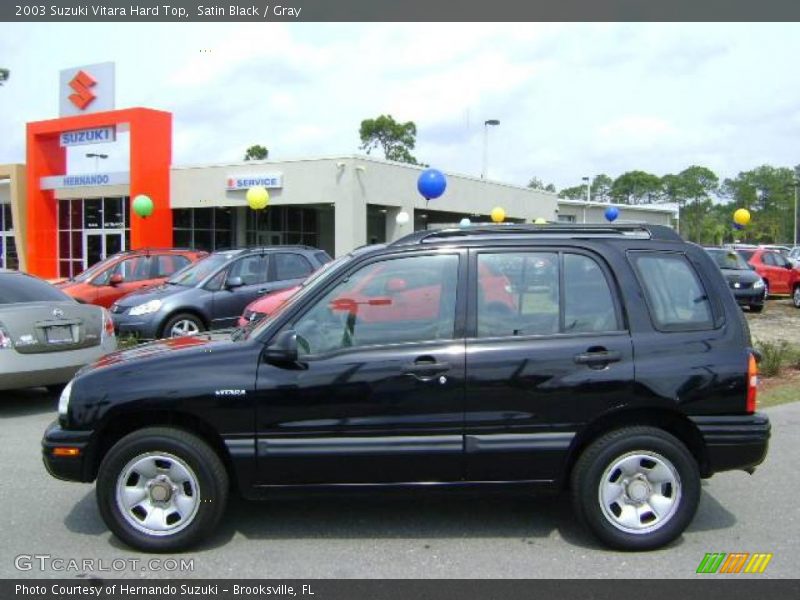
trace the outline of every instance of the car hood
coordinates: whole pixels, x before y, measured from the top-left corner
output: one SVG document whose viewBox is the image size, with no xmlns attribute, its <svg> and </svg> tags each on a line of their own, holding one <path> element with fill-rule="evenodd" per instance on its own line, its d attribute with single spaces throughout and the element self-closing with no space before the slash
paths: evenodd
<svg viewBox="0 0 800 600">
<path fill-rule="evenodd" d="M 114 352 L 81 369 L 78 375 L 83 375 L 112 366 L 129 364 L 135 361 L 145 361 L 155 359 L 166 359 L 170 360 L 189 357 L 193 355 L 212 352 L 235 343 L 231 337 L 231 331 L 218 331 L 192 336 L 163 339 L 143 344 L 127 349 Z"/>
<path fill-rule="evenodd" d="M 135 291 L 118 300 L 116 304 L 122 307 L 130 307 L 142 304 L 157 299 L 163 300 L 165 298 L 170 297 L 195 288 L 183 286 L 173 285 L 165 283 L 154 287 L 150 287 Z"/>
<path fill-rule="evenodd" d="M 722 273 L 728 281 L 736 281 L 744 283 L 753 283 L 760 279 L 760 277 L 757 272 L 747 269 L 748 270 L 740 269 L 721 269 Z"/>
</svg>

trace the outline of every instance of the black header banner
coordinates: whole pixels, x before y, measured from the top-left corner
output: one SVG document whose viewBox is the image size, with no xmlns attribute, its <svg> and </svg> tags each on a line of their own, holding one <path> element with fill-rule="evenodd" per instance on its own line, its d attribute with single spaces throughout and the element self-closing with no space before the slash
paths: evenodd
<svg viewBox="0 0 800 600">
<path fill-rule="evenodd" d="M 567 21 L 571 22 L 604 21 L 610 22 L 667 21 L 717 22 L 732 21 L 800 21 L 800 2 L 795 0 L 284 0 L 4 0 L 0 4 L 0 21 L 37 22 L 198 22 L 221 21 L 256 22 L 282 21 L 287 22 L 527 22 Z"/>
</svg>

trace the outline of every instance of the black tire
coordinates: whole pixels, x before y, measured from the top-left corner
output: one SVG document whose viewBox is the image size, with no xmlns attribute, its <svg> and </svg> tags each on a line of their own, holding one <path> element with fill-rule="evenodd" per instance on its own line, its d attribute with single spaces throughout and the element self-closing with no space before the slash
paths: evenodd
<svg viewBox="0 0 800 600">
<path fill-rule="evenodd" d="M 800 308 L 800 285 L 796 285 L 794 289 L 793 290 L 792 298 L 793 304 L 795 308 Z"/>
<path fill-rule="evenodd" d="M 206 442 L 194 435 L 182 430 L 165 427 L 152 427 L 133 432 L 117 442 L 105 456 L 99 468 L 96 486 L 96 496 L 101 516 L 108 527 L 121 541 L 138 550 L 148 552 L 171 552 L 184 550 L 196 544 L 213 531 L 225 510 L 229 485 L 228 475 L 219 456 Z M 175 532 L 158 535 L 139 530 L 130 523 L 117 499 L 117 485 L 126 467 L 141 457 L 146 457 L 152 453 L 171 455 L 183 461 L 196 477 L 197 499 L 194 515 Z"/>
<path fill-rule="evenodd" d="M 766 280 L 764 280 L 764 301 L 768 300 L 769 294 L 769 282 Z"/>
<path fill-rule="evenodd" d="M 612 548 L 631 551 L 656 549 L 670 543 L 682 533 L 694 517 L 699 501 L 701 486 L 698 466 L 693 456 L 677 438 L 657 428 L 642 426 L 635 426 L 616 430 L 602 436 L 587 447 L 580 456 L 572 471 L 571 480 L 574 508 L 579 518 L 597 538 Z M 673 494 L 674 506 L 661 524 L 653 524 L 651 530 L 647 530 L 648 524 L 636 525 L 644 529 L 637 532 L 625 531 L 612 522 L 612 516 L 607 516 L 603 506 L 600 484 L 607 470 L 626 455 L 641 452 L 666 460 L 677 474 L 677 486 L 666 489 Z M 613 479 L 617 471 L 611 471 L 608 479 Z M 623 474 L 616 477 L 627 477 Z"/>
<path fill-rule="evenodd" d="M 749 305 L 749 308 L 750 312 L 756 313 L 760 313 L 764 310 L 764 306 L 765 305 L 762 304 L 758 305 Z"/>
<path fill-rule="evenodd" d="M 206 328 L 205 324 L 201 318 L 194 314 L 190 313 L 179 313 L 169 318 L 163 327 L 161 333 L 161 338 L 176 337 L 180 337 L 172 334 L 173 327 L 182 322 L 193 324 L 197 331 L 197 333 L 204 332 Z"/>
<path fill-rule="evenodd" d="M 66 385 L 66 383 L 62 384 L 53 384 L 45 386 L 48 393 L 53 396 L 58 397 L 60 396 Z"/>
</svg>

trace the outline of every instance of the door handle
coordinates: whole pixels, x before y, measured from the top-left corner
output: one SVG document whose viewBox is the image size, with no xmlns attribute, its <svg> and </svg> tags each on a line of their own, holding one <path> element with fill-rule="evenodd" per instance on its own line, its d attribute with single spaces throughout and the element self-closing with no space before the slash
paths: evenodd
<svg viewBox="0 0 800 600">
<path fill-rule="evenodd" d="M 403 375 L 410 375 L 421 381 L 427 382 L 435 380 L 440 375 L 450 369 L 450 364 L 446 362 L 438 362 L 431 360 L 418 360 L 413 363 L 407 364 L 403 366 Z"/>
<path fill-rule="evenodd" d="M 619 362 L 622 358 L 621 352 L 613 350 L 600 349 L 596 350 L 593 350 L 578 354 L 574 356 L 574 362 L 577 364 L 585 364 L 593 368 L 601 367 L 613 362 Z"/>
<path fill-rule="evenodd" d="M 257 292 L 260 295 L 262 295 L 267 293 L 271 290 L 269 290 L 265 288 L 261 288 L 263 289 L 258 289 Z"/>
</svg>

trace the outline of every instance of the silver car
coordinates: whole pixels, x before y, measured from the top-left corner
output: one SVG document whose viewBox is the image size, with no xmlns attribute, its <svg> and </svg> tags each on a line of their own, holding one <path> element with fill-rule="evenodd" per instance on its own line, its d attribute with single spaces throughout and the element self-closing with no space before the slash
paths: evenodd
<svg viewBox="0 0 800 600">
<path fill-rule="evenodd" d="M 0 269 L 0 390 L 43 386 L 55 388 L 69 381 L 78 369 L 115 350 L 117 343 L 110 314 L 102 307 L 79 303 L 45 281 L 24 273 Z"/>
</svg>

